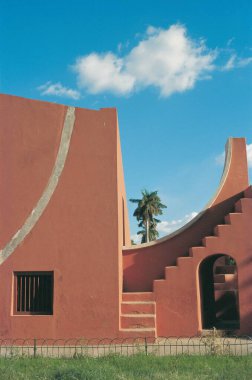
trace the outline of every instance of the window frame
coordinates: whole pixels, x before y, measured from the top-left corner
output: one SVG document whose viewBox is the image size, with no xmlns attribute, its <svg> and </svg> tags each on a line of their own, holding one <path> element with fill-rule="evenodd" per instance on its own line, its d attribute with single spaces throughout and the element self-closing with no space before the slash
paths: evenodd
<svg viewBox="0 0 252 380">
<path fill-rule="evenodd" d="M 13 308 L 13 315 L 49 315 L 47 316 L 53 315 L 54 297 L 54 272 L 52 271 L 15 271 L 13 272 L 14 278 L 14 287 Z M 51 276 L 50 303 L 50 311 L 18 311 L 18 276 L 47 276 L 49 275 Z"/>
</svg>

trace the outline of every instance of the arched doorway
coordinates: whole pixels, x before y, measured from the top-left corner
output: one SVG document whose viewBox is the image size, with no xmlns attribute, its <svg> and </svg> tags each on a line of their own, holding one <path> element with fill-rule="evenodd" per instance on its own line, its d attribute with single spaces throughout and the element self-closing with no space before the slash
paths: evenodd
<svg viewBox="0 0 252 380">
<path fill-rule="evenodd" d="M 236 262 L 230 256 L 222 254 L 216 254 L 203 260 L 199 267 L 199 279 L 201 299 L 202 321 L 202 329 L 209 329 L 214 327 L 218 329 L 231 330 L 239 328 L 239 310 L 238 287 L 238 276 Z"/>
</svg>

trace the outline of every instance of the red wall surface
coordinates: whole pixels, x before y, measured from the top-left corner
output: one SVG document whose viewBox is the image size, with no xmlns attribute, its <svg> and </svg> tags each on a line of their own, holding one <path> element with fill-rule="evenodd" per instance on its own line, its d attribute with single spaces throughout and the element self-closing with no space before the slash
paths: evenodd
<svg viewBox="0 0 252 380">
<path fill-rule="evenodd" d="M 60 338 L 83 337 L 114 337 L 119 335 L 119 312 L 121 296 L 122 271 L 121 266 L 121 247 L 123 239 L 122 222 L 122 198 L 126 199 L 123 178 L 116 109 L 105 109 L 95 111 L 76 108 L 75 113 L 75 121 L 69 149 L 64 168 L 52 197 L 40 218 L 31 231 L 8 258 L 0 265 L 0 336 L 12 338 L 21 337 L 39 337 Z M 0 214 L 1 248 L 4 248 L 9 239 L 21 228 L 27 217 L 36 205 L 51 175 L 59 147 L 61 134 L 67 107 L 63 106 L 9 96 L 1 95 L 1 126 L 0 130 L 1 154 Z M 54 315 L 13 315 L 13 271 L 54 271 Z M 129 228 L 127 222 L 127 206 L 125 202 L 125 243 L 129 245 Z"/>
</svg>

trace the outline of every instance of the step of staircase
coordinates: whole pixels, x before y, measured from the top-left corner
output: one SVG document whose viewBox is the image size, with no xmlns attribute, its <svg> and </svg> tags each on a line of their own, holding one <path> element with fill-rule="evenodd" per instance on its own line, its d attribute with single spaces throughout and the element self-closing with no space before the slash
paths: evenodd
<svg viewBox="0 0 252 380">
<path fill-rule="evenodd" d="M 193 263 L 193 261 L 192 257 L 186 256 L 182 257 L 178 257 L 177 260 L 177 266 L 181 267 L 186 266 L 187 266 Z"/>
<path fill-rule="evenodd" d="M 235 283 L 233 282 L 225 282 L 223 283 L 214 283 L 214 288 L 215 292 L 217 290 L 236 290 L 237 288 Z"/>
<path fill-rule="evenodd" d="M 177 275 L 178 267 L 176 266 L 168 266 L 166 267 L 165 268 L 165 279 L 176 279 Z M 162 280 L 163 279 L 159 280 L 162 281 Z M 156 281 L 158 281 L 157 279 Z"/>
<path fill-rule="evenodd" d="M 148 301 L 154 301 L 154 297 L 153 292 L 131 292 L 127 293 L 125 291 L 122 295 L 122 300 L 123 302 L 132 301 L 143 301 L 141 302 Z"/>
<path fill-rule="evenodd" d="M 214 275 L 214 283 L 218 283 L 233 282 L 237 280 L 237 274 L 235 273 L 231 274 L 218 274 Z"/>
<path fill-rule="evenodd" d="M 140 338 L 144 339 L 149 338 L 148 341 L 149 342 L 154 342 L 156 337 L 156 329 L 154 328 L 139 328 L 133 329 L 135 328 L 128 329 L 130 328 L 124 329 L 126 328 L 121 328 L 120 331 L 120 337 L 127 340 L 125 341 L 128 342 L 136 342 L 136 340 Z"/>
<path fill-rule="evenodd" d="M 252 198 L 252 186 L 249 186 L 244 192 L 244 198 Z"/>
<path fill-rule="evenodd" d="M 223 298 L 224 297 L 228 297 L 228 299 L 233 298 L 235 298 L 236 295 L 238 290 L 236 289 L 231 289 L 229 290 L 215 290 L 214 294 L 215 298 L 215 300 L 219 300 Z M 227 304 L 227 308 L 229 305 L 230 304 Z"/>
<path fill-rule="evenodd" d="M 251 205 L 251 198 L 247 197 L 249 198 L 242 198 L 238 200 L 235 204 L 235 212 L 242 213 L 246 208 L 246 206 Z"/>
<path fill-rule="evenodd" d="M 130 329 L 142 329 L 155 328 L 156 323 L 154 314 L 125 314 L 121 315 L 121 328 Z"/>
<path fill-rule="evenodd" d="M 224 266 L 217 266 L 215 269 L 215 273 L 218 274 L 235 274 L 236 272 L 236 266 L 234 265 L 226 265 Z"/>
<path fill-rule="evenodd" d="M 121 327 L 120 331 L 127 337 L 137 338 L 146 337 L 156 337 L 156 305 L 154 299 L 154 294 L 151 292 L 134 292 L 130 293 L 122 293 L 121 314 Z"/>
<path fill-rule="evenodd" d="M 197 257 L 197 256 L 201 257 L 205 252 L 205 247 L 203 246 L 196 246 L 189 248 L 189 256 L 192 257 Z"/>
<path fill-rule="evenodd" d="M 240 220 L 240 219 L 242 215 L 242 213 L 238 212 L 233 212 L 235 213 L 230 213 L 224 217 L 225 221 L 225 223 L 230 225 L 231 224 L 235 225 L 237 221 L 239 224 Z"/>
<path fill-rule="evenodd" d="M 243 198 L 239 199 L 235 204 L 235 212 L 242 213 L 242 204 Z"/>
<path fill-rule="evenodd" d="M 212 245 L 216 244 L 219 238 L 218 236 L 207 236 L 203 238 L 202 241 L 204 247 L 211 248 L 212 246 Z"/>
<path fill-rule="evenodd" d="M 215 236 L 220 237 L 231 232 L 231 225 L 229 224 L 220 224 L 214 227 L 214 232 Z"/>
<path fill-rule="evenodd" d="M 155 302 L 153 301 L 127 301 L 121 303 L 121 313 L 124 314 L 155 314 Z"/>
</svg>

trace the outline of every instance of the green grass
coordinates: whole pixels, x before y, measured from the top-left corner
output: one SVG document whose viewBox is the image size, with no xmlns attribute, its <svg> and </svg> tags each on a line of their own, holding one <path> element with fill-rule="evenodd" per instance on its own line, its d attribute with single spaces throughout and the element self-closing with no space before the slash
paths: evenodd
<svg viewBox="0 0 252 380">
<path fill-rule="evenodd" d="M 75 359 L 34 358 L 22 358 L 0 359 L 0 380 L 17 380 L 21 379 L 30 380 L 40 379 L 47 380 L 115 380 L 151 379 L 159 380 L 163 379 L 182 380 L 189 380 L 187 379 L 200 380 L 231 379 L 248 380 L 252 379 L 252 357 L 247 356 L 241 357 L 209 356 L 184 356 L 170 357 L 172 356 L 160 357 L 137 355 L 131 357 L 109 356 L 101 358 L 90 358 L 86 357 Z"/>
</svg>

